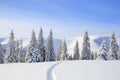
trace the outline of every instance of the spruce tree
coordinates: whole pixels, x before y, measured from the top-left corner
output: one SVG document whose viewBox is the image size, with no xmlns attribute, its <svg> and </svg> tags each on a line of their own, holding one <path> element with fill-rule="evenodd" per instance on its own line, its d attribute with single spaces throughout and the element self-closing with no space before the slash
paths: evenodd
<svg viewBox="0 0 120 80">
<path fill-rule="evenodd" d="M 48 37 L 46 48 L 45 61 L 55 61 L 56 60 L 56 56 L 54 51 L 53 42 L 53 34 L 51 29 L 49 36 Z"/>
<path fill-rule="evenodd" d="M 19 42 L 17 39 L 16 44 L 16 48 L 15 52 L 16 54 L 15 53 L 16 57 L 16 62 L 25 62 L 25 53 L 23 52 L 22 45 L 22 38 Z"/>
<path fill-rule="evenodd" d="M 12 63 L 16 62 L 15 53 L 15 43 L 13 29 L 10 34 L 8 45 L 5 56 L 5 63 Z"/>
<path fill-rule="evenodd" d="M 64 40 L 62 45 L 62 49 L 61 53 L 60 60 L 68 60 L 68 54 L 66 41 Z"/>
<path fill-rule="evenodd" d="M 119 49 L 117 41 L 115 35 L 114 31 L 112 35 L 113 36 L 111 36 L 109 49 L 108 56 L 109 54 L 110 59 L 114 60 L 118 60 Z"/>
<path fill-rule="evenodd" d="M 22 47 L 22 38 L 19 42 L 17 39 L 16 46 L 16 56 L 17 58 L 16 57 L 17 62 L 25 62 L 25 54 Z"/>
<path fill-rule="evenodd" d="M 69 55 L 68 58 L 68 60 L 73 60 L 73 59 L 72 55 Z"/>
<path fill-rule="evenodd" d="M 120 60 L 120 51 L 119 49 L 118 56 L 118 60 Z"/>
<path fill-rule="evenodd" d="M 20 58 L 19 61 L 21 62 L 25 62 L 25 52 L 23 50 L 23 45 L 22 47 L 23 43 L 22 38 L 20 41 L 20 47 L 19 54 Z"/>
<path fill-rule="evenodd" d="M 41 60 L 41 55 L 38 49 L 37 42 L 35 35 L 35 33 L 33 29 L 31 40 L 30 38 L 30 43 L 27 49 L 26 54 L 25 61 L 30 63 L 35 62 L 40 62 Z"/>
<path fill-rule="evenodd" d="M 79 60 L 80 58 L 79 49 L 79 45 L 77 40 L 76 43 L 76 44 L 74 48 L 73 59 L 75 60 Z"/>
<path fill-rule="evenodd" d="M 0 64 L 4 63 L 4 53 L 1 43 L 0 44 Z"/>
<path fill-rule="evenodd" d="M 40 52 L 42 59 L 42 61 L 45 61 L 45 48 L 44 44 L 43 31 L 41 27 L 38 38 L 38 48 Z"/>
<path fill-rule="evenodd" d="M 97 56 L 97 51 L 95 51 L 94 54 L 94 60 L 96 60 L 96 59 L 98 55 Z"/>
<path fill-rule="evenodd" d="M 93 50 L 91 53 L 91 60 L 94 60 L 94 55 L 95 57 Z"/>
<path fill-rule="evenodd" d="M 19 45 L 19 41 L 17 39 L 16 43 L 15 54 L 15 58 L 16 62 L 20 62 L 20 58 L 19 54 L 20 50 Z"/>
<path fill-rule="evenodd" d="M 100 47 L 98 54 L 97 59 L 102 60 L 107 60 L 108 58 L 106 46 L 106 42 L 107 41 L 103 40 Z"/>
<path fill-rule="evenodd" d="M 88 35 L 88 32 L 85 32 L 85 34 L 83 40 L 82 50 L 81 55 L 82 53 L 81 59 L 84 60 L 90 60 L 92 58 L 90 46 L 90 41 L 89 43 L 90 39 Z"/>
<path fill-rule="evenodd" d="M 58 49 L 57 56 L 57 61 L 60 61 L 60 59 L 62 51 L 62 45 L 60 45 Z"/>
</svg>

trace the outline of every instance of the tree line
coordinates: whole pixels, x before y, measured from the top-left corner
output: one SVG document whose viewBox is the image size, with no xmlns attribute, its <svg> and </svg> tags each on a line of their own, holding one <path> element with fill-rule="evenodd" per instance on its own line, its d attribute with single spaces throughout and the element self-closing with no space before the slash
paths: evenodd
<svg viewBox="0 0 120 80">
<path fill-rule="evenodd" d="M 91 48 L 90 43 L 90 39 L 88 35 L 88 31 L 87 33 L 86 31 L 83 37 L 82 49 L 80 53 L 79 49 L 80 51 L 79 47 L 79 43 L 77 40 L 74 48 L 74 52 L 73 55 L 69 55 L 67 49 L 66 41 L 64 40 L 63 44 L 62 45 L 61 47 L 60 45 L 57 55 L 57 60 L 120 60 L 120 52 L 119 48 L 116 38 L 114 31 L 110 38 L 109 48 L 107 50 L 106 43 L 106 42 L 103 38 L 103 40 L 98 51 L 96 52 L 92 52 L 90 46 Z"/>
<path fill-rule="evenodd" d="M 15 41 L 15 39 L 14 35 L 13 30 L 11 31 L 8 43 L 6 50 L 4 50 L 0 42 L 0 63 L 28 63 L 39 62 L 52 61 L 56 61 L 73 60 L 119 60 L 120 58 L 120 52 L 118 44 L 116 39 L 114 31 L 113 34 L 111 36 L 110 40 L 109 49 L 106 48 L 106 42 L 107 41 L 103 40 L 98 51 L 96 52 L 92 52 L 90 47 L 90 39 L 88 33 L 89 32 L 85 32 L 84 36 L 83 37 L 82 49 L 80 53 L 79 49 L 79 43 L 77 39 L 74 49 L 74 51 L 73 55 L 71 55 L 68 53 L 66 41 L 65 39 L 60 45 L 58 50 L 56 54 L 54 51 L 53 39 L 53 35 L 52 30 L 51 30 L 47 39 L 47 42 L 45 46 L 44 42 L 43 31 L 41 27 L 39 34 L 38 39 L 36 39 L 35 31 L 33 30 L 31 35 L 30 42 L 26 49 L 23 49 L 22 43 L 23 43 L 22 39 L 20 40 Z"/>
</svg>

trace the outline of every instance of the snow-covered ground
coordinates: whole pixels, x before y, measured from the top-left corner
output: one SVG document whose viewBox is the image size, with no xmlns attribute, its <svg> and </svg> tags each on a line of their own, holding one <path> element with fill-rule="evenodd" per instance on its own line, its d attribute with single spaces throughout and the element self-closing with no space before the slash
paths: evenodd
<svg viewBox="0 0 120 80">
<path fill-rule="evenodd" d="M 54 69 L 54 71 L 57 77 L 57 80 L 120 80 L 120 75 L 119 77 L 120 72 L 120 68 L 119 70 L 120 65 L 120 61 L 99 61 L 95 60 L 97 61 L 70 61 L 61 63 L 61 64 Z"/>
<path fill-rule="evenodd" d="M 57 62 L 48 62 L 42 63 L 43 62 L 39 63 L 28 63 L 30 64 L 26 63 L 22 63 L 8 64 L 1 64 L 0 67 L 0 80 L 48 80 L 46 76 L 48 76 L 46 74 L 48 73 L 45 73 L 49 71 L 48 70 L 51 66 L 55 64 Z"/>
<path fill-rule="evenodd" d="M 120 71 L 120 61 L 100 61 L 96 60 L 90 61 L 85 60 L 83 61 L 79 60 L 77 61 L 69 61 L 53 62 L 49 62 L 33 63 L 24 63 L 8 64 L 0 64 L 0 80 L 120 80 L 120 75 L 119 77 Z"/>
</svg>

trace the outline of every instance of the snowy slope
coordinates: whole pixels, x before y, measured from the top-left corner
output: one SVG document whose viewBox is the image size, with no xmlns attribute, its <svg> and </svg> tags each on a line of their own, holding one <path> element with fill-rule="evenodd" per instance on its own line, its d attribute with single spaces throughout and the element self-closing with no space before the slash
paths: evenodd
<svg viewBox="0 0 120 80">
<path fill-rule="evenodd" d="M 8 64 L 0 64 L 0 80 L 120 80 L 120 75 L 119 77 L 120 72 L 120 68 L 119 70 L 120 65 L 120 61 L 98 61 L 93 60 L 91 61 L 85 60 L 83 61 L 80 60 L 76 61 L 71 61 L 55 62 L 49 62 L 33 63 L 24 63 Z"/>
</svg>

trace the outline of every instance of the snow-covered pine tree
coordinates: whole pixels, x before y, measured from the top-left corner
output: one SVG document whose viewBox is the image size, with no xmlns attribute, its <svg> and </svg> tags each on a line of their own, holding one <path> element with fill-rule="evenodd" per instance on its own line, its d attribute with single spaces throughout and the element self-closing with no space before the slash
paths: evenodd
<svg viewBox="0 0 120 80">
<path fill-rule="evenodd" d="M 17 39 L 16 43 L 15 54 L 15 58 L 16 62 L 20 62 L 20 58 L 19 54 L 20 50 L 19 45 L 19 41 Z"/>
<path fill-rule="evenodd" d="M 4 63 L 4 53 L 1 43 L 0 44 L 0 64 Z"/>
<path fill-rule="evenodd" d="M 120 60 L 120 51 L 119 49 L 118 56 L 118 60 Z"/>
<path fill-rule="evenodd" d="M 17 39 L 16 44 L 16 58 L 17 62 L 25 62 L 25 53 L 23 52 L 22 43 L 22 38 L 19 42 Z"/>
<path fill-rule="evenodd" d="M 38 49 L 37 42 L 35 35 L 35 33 L 33 29 L 31 40 L 30 38 L 30 43 L 27 49 L 26 54 L 25 61 L 30 63 L 35 62 L 40 62 L 41 60 L 41 55 Z"/>
<path fill-rule="evenodd" d="M 25 52 L 23 50 L 23 42 L 21 38 L 20 43 L 20 49 L 19 53 L 20 59 L 19 58 L 20 62 L 25 62 Z"/>
<path fill-rule="evenodd" d="M 54 51 L 53 42 L 53 34 L 51 29 L 49 36 L 48 37 L 46 48 L 45 61 L 55 61 L 56 60 L 56 56 Z"/>
<path fill-rule="evenodd" d="M 38 48 L 42 57 L 42 61 L 45 61 L 45 48 L 44 43 L 43 32 L 42 27 L 41 27 L 38 38 Z"/>
<path fill-rule="evenodd" d="M 96 59 L 99 60 L 107 60 L 108 58 L 106 46 L 106 41 L 104 39 L 101 44 L 100 48 L 98 52 L 98 55 Z"/>
<path fill-rule="evenodd" d="M 73 60 L 73 59 L 72 55 L 69 55 L 68 58 L 68 60 Z"/>
<path fill-rule="evenodd" d="M 74 48 L 73 59 L 74 60 L 79 60 L 80 59 L 79 48 L 78 40 L 77 40 Z"/>
<path fill-rule="evenodd" d="M 16 62 L 15 58 L 16 60 L 15 55 L 15 43 L 13 29 L 10 34 L 8 45 L 5 56 L 5 63 L 12 63 Z"/>
<path fill-rule="evenodd" d="M 90 60 L 92 58 L 90 46 L 90 41 L 89 43 L 90 39 L 88 35 L 88 32 L 85 32 L 85 35 L 84 35 L 82 48 L 81 57 L 82 60 Z"/>
<path fill-rule="evenodd" d="M 117 41 L 115 35 L 114 31 L 112 35 L 113 36 L 111 36 L 109 49 L 108 54 L 110 59 L 114 60 L 118 60 L 119 49 Z"/>
<path fill-rule="evenodd" d="M 60 60 L 68 60 L 68 54 L 67 47 L 66 40 L 64 40 L 62 45 L 62 49 L 61 53 Z"/>
<path fill-rule="evenodd" d="M 23 52 L 22 45 L 22 38 L 19 42 L 17 39 L 16 44 L 16 48 L 15 52 L 16 62 L 25 62 L 25 53 Z"/>
<path fill-rule="evenodd" d="M 57 56 L 57 61 L 60 61 L 60 59 L 62 51 L 62 45 L 60 45 L 58 49 Z"/>
<path fill-rule="evenodd" d="M 96 50 L 94 53 L 94 60 L 96 60 L 97 56 L 98 56 Z"/>
<path fill-rule="evenodd" d="M 91 60 L 94 60 L 94 52 L 91 52 Z"/>
</svg>

